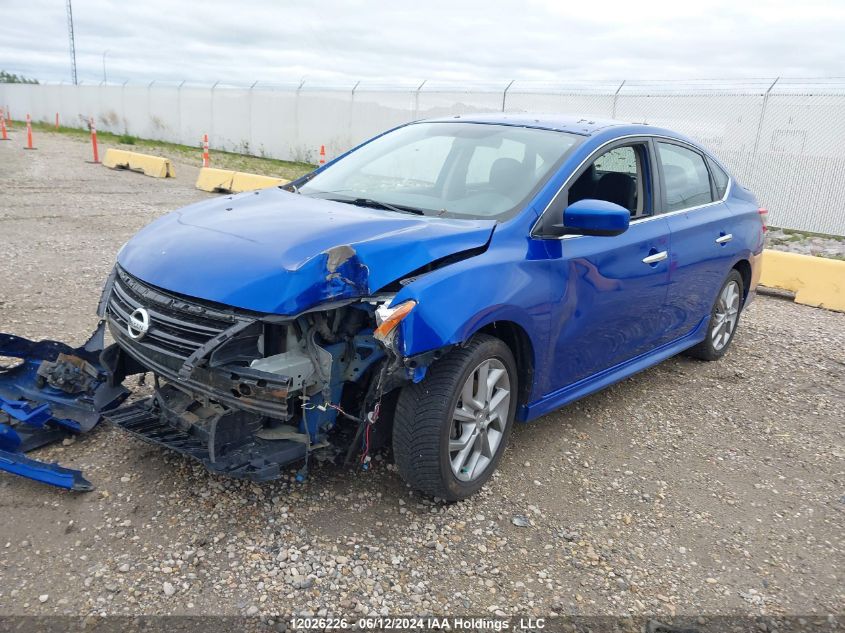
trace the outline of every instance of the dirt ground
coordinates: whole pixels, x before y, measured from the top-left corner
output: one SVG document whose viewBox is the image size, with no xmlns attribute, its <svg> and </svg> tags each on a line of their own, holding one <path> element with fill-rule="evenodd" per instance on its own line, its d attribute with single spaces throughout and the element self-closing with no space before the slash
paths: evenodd
<svg viewBox="0 0 845 633">
<path fill-rule="evenodd" d="M 182 457 L 145 444 L 104 424 L 72 444 L 39 450 L 34 456 L 82 470 L 98 489 L 78 495 L 0 473 L 0 613 L 9 614 L 465 613 L 470 614 L 841 614 L 845 600 L 845 315 L 801 306 L 780 298 L 760 297 L 746 310 L 731 351 L 721 362 L 705 363 L 678 357 L 531 424 L 517 426 L 497 477 L 478 497 L 453 505 L 436 504 L 406 489 L 386 455 L 368 472 L 326 466 L 315 468 L 305 485 L 286 480 L 262 486 L 215 477 Z M 22 151 L 19 132 L 0 148 L 0 331 L 81 344 L 96 324 L 95 306 L 118 249 L 136 230 L 167 211 L 210 195 L 193 189 L 196 168 L 178 163 L 176 180 L 159 180 L 86 163 L 89 146 L 57 135 L 39 134 L 36 151 Z"/>
</svg>

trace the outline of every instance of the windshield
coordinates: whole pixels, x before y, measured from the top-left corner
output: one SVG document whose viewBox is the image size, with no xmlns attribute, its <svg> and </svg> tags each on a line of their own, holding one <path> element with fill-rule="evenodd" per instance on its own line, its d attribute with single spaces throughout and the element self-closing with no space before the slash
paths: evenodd
<svg viewBox="0 0 845 633">
<path fill-rule="evenodd" d="M 396 211 L 440 216 L 502 219 L 517 212 L 539 188 L 580 138 L 576 135 L 547 130 L 500 125 L 446 122 L 413 124 L 398 129 L 372 141 L 315 176 L 299 189 L 302 194 Z"/>
</svg>

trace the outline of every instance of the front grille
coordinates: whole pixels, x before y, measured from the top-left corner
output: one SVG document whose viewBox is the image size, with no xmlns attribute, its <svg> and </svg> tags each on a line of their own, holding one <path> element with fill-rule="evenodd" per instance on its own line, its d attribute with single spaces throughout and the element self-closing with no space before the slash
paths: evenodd
<svg viewBox="0 0 845 633">
<path fill-rule="evenodd" d="M 132 343 L 184 360 L 201 346 L 238 322 L 239 318 L 233 313 L 149 286 L 118 268 L 111 294 L 107 306 L 107 313 L 113 326 L 126 333 L 130 315 L 139 307 L 145 308 L 150 316 L 149 330 L 141 340 Z"/>
<path fill-rule="evenodd" d="M 237 386 L 251 378 L 245 368 L 227 365 L 216 367 L 196 366 L 188 378 L 180 377 L 180 370 L 190 355 L 226 330 L 241 324 L 247 325 L 255 321 L 260 315 L 244 311 L 235 311 L 219 305 L 183 296 L 148 285 L 117 267 L 106 307 L 106 314 L 111 332 L 122 351 L 146 368 L 195 395 L 212 399 L 232 408 L 261 413 L 282 420 L 290 419 L 286 400 L 291 378 L 284 376 L 269 376 L 256 384 L 251 398 L 235 391 Z M 128 336 L 128 317 L 139 307 L 145 308 L 149 315 L 149 330 L 140 340 Z"/>
</svg>

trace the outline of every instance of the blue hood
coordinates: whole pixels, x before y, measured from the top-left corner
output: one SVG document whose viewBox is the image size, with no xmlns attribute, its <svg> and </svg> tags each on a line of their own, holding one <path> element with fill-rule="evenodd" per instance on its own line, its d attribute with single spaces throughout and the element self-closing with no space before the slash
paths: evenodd
<svg viewBox="0 0 845 633">
<path fill-rule="evenodd" d="M 118 262 L 127 272 L 152 285 L 181 294 L 259 312 L 292 315 L 328 301 L 372 295 L 386 285 L 440 258 L 486 245 L 496 223 L 491 220 L 459 220 L 418 216 L 365 208 L 298 195 L 274 188 L 206 200 L 166 215 L 142 229 L 119 251 Z"/>
</svg>

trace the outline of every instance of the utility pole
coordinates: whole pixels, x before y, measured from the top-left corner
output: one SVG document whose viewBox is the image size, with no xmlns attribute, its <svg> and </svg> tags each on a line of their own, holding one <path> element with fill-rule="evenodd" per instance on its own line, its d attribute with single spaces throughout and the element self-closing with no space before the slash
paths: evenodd
<svg viewBox="0 0 845 633">
<path fill-rule="evenodd" d="M 103 81 L 104 85 L 107 85 L 106 61 L 106 55 L 111 51 L 108 49 L 103 52 L 102 58 L 103 64 Z"/>
<path fill-rule="evenodd" d="M 78 85 L 75 46 L 71 0 L 67 0 L 66 6 L 67 10 L 67 15 L 68 31 L 70 52 L 72 76 L 73 85 Z"/>
</svg>

